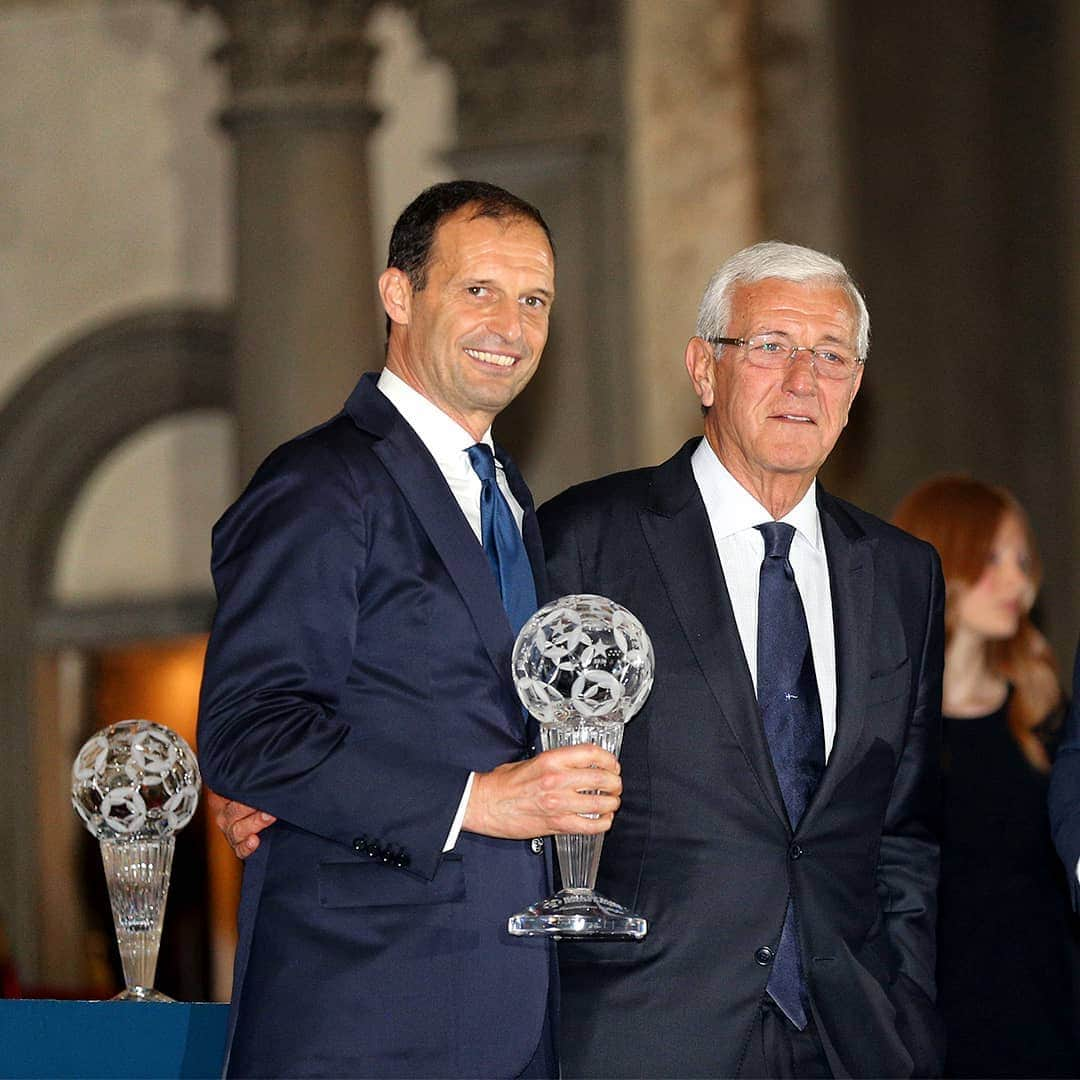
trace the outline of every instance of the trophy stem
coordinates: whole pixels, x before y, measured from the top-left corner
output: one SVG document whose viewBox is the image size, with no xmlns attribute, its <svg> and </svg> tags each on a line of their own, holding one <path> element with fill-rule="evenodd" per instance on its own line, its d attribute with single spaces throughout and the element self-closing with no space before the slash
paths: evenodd
<svg viewBox="0 0 1080 1080">
<path fill-rule="evenodd" d="M 576 890 L 594 890 L 599 862 L 604 839 L 603 834 L 590 835 L 574 834 L 555 836 L 561 878 L 565 889 Z"/>
<path fill-rule="evenodd" d="M 153 989 L 165 906 L 170 878 L 175 839 L 170 837 L 147 841 L 123 841 L 101 840 L 100 845 L 126 987 L 114 1000 L 167 1001 L 173 1000 Z"/>
<path fill-rule="evenodd" d="M 556 847 L 563 887 L 558 893 L 511 917 L 508 922 L 508 932 L 515 936 L 581 937 L 637 940 L 647 933 L 647 921 L 616 902 L 594 892 L 604 834 L 556 835 Z M 579 720 L 543 725 L 541 735 L 544 749 L 592 742 L 618 756 L 623 734 L 623 723 L 596 719 L 585 721 Z"/>
</svg>

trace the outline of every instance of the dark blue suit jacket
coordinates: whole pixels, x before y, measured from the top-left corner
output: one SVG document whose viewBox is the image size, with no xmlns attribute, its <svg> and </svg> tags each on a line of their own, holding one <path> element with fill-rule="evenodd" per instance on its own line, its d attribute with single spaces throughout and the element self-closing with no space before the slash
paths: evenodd
<svg viewBox="0 0 1080 1080">
<path fill-rule="evenodd" d="M 1080 644 L 1078 644 L 1073 671 L 1072 699 L 1066 723 L 1064 738 L 1057 754 L 1052 772 L 1049 793 L 1049 811 L 1055 845 L 1064 863 L 1070 885 L 1074 910 L 1080 911 L 1080 883 L 1077 876 L 1077 866 L 1080 859 Z"/>
<path fill-rule="evenodd" d="M 233 1075 L 509 1077 L 521 1071 L 537 1047 L 549 996 L 550 943 L 507 935 L 507 917 L 550 892 L 549 854 L 538 858 L 527 843 L 462 833 L 452 853 L 441 852 L 470 770 L 486 770 L 527 754 L 526 729 L 509 674 L 513 637 L 489 563 L 436 465 L 416 435 L 366 375 L 337 417 L 274 451 L 214 529 L 213 570 L 219 603 L 206 661 L 198 731 L 200 759 L 207 785 L 224 795 L 270 812 L 279 818 L 245 866 L 233 991 L 229 1072 Z M 505 462 L 511 488 L 525 511 L 523 530 L 541 597 L 548 591 L 531 497 L 513 464 Z"/>
<path fill-rule="evenodd" d="M 541 508 L 540 519 L 554 592 L 599 592 L 625 605 L 643 621 L 655 648 L 657 678 L 644 708 L 627 726 L 622 747 L 623 801 L 601 855 L 597 889 L 649 918 L 649 933 L 641 942 L 560 943 L 563 1077 L 707 1077 L 738 1076 L 768 980 L 768 950 L 777 948 L 789 895 L 796 896 L 798 931 L 816 1025 L 835 1077 L 933 1076 L 942 1068 L 942 1026 L 933 1004 L 938 850 L 935 830 L 943 643 L 944 582 L 933 548 L 818 489 L 818 506 L 828 558 L 836 647 L 838 691 L 836 740 L 823 778 L 794 834 L 788 823 L 710 523 L 690 466 L 696 439 L 666 463 L 573 487 Z"/>
</svg>

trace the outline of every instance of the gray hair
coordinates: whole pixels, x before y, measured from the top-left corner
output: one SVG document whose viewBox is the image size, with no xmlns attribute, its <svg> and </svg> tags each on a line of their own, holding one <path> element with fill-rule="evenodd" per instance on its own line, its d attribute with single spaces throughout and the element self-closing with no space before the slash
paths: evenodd
<svg viewBox="0 0 1080 1080">
<path fill-rule="evenodd" d="M 726 336 L 732 307 L 732 295 L 736 286 L 752 284 L 770 278 L 796 282 L 810 282 L 839 287 L 846 292 L 856 315 L 856 348 L 859 356 L 865 358 L 868 352 L 870 331 L 868 310 L 860 291 L 842 263 L 833 257 L 809 248 L 776 241 L 764 241 L 743 249 L 729 258 L 711 278 L 700 303 L 696 331 L 699 337 L 710 339 Z"/>
</svg>

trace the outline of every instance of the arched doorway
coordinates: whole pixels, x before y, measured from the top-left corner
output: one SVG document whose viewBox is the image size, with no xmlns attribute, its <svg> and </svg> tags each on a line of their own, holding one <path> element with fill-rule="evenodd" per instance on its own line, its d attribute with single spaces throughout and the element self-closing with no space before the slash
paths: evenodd
<svg viewBox="0 0 1080 1080">
<path fill-rule="evenodd" d="M 0 860 L 8 872 L 0 877 L 0 909 L 6 916 L 14 951 L 28 980 L 39 978 L 38 923 L 41 898 L 40 852 L 48 840 L 37 812 L 41 798 L 66 799 L 57 762 L 48 763 L 50 747 L 39 745 L 35 699 L 35 655 L 39 638 L 52 619 L 47 592 L 62 528 L 86 479 L 115 447 L 147 425 L 168 416 L 199 409 L 231 409 L 232 340 L 229 316 L 221 311 L 189 309 L 145 312 L 119 319 L 72 342 L 41 364 L 0 413 L 0 550 L 5 556 L 0 588 L 0 755 L 7 783 L 0 785 Z M 148 628 L 174 634 L 207 629 L 209 606 L 205 599 L 178 598 L 176 603 L 157 601 L 136 617 Z M 43 791 L 44 784 L 61 787 L 61 791 Z"/>
</svg>

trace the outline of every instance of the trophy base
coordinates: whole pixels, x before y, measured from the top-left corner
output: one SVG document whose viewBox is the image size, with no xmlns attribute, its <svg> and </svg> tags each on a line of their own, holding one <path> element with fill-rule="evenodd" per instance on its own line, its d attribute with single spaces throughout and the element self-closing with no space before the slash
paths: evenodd
<svg viewBox="0 0 1080 1080">
<path fill-rule="evenodd" d="M 541 936 L 555 938 L 583 938 L 609 940 L 639 940 L 647 934 L 647 920 L 632 913 L 622 905 L 587 889 L 564 889 L 551 897 L 532 906 L 508 919 L 508 932 L 515 936 Z"/>
<path fill-rule="evenodd" d="M 130 1001 L 172 1003 L 174 999 L 152 988 L 135 986 L 126 988 L 109 1000 L 116 1001 Z"/>
</svg>

